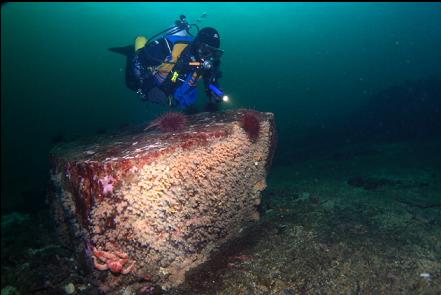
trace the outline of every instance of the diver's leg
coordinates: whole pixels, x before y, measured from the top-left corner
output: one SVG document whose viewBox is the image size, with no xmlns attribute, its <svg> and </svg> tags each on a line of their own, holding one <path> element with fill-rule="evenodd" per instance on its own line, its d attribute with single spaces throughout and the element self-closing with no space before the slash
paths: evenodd
<svg viewBox="0 0 441 295">
<path fill-rule="evenodd" d="M 137 91 L 141 88 L 143 79 L 146 75 L 146 68 L 143 61 L 141 57 L 141 50 L 139 50 L 144 48 L 148 41 L 146 37 L 142 36 L 138 36 L 135 40 L 133 49 L 132 53 L 127 56 L 126 65 L 126 86 L 131 89 Z"/>
<path fill-rule="evenodd" d="M 125 77 L 125 82 L 127 87 L 132 90 L 136 91 L 139 89 L 140 85 L 139 79 L 135 76 L 134 70 L 133 67 L 133 62 L 134 56 L 133 54 L 129 56 L 127 56 L 126 64 Z"/>
<path fill-rule="evenodd" d="M 156 86 L 154 79 L 151 73 L 147 68 L 145 60 L 143 59 L 142 52 L 145 49 L 143 48 L 137 51 L 136 51 L 131 62 L 129 71 L 131 76 L 131 81 L 134 81 L 132 85 L 135 87 L 135 91 L 139 94 L 142 100 L 148 100 L 148 92 Z"/>
<path fill-rule="evenodd" d="M 145 60 L 143 57 L 143 52 L 147 43 L 148 39 L 143 36 L 138 36 L 135 40 L 134 49 L 134 53 L 127 57 L 126 74 L 126 85 L 131 89 L 137 91 L 143 87 L 144 81 L 149 75 L 149 73 L 147 70 L 147 65 Z"/>
</svg>

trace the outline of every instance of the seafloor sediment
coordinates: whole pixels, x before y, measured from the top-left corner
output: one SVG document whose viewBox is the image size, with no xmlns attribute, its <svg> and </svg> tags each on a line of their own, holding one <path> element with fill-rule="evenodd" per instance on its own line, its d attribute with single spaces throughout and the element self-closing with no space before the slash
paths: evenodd
<svg viewBox="0 0 441 295">
<path fill-rule="evenodd" d="M 232 245 L 228 245 L 201 268 L 190 274 L 186 283 L 178 289 L 163 291 L 150 285 L 148 279 L 144 281 L 144 288 L 136 294 L 352 294 L 441 294 L 441 175 L 440 142 L 401 143 L 363 146 L 349 145 L 343 148 L 305 155 L 303 160 L 292 161 L 287 157 L 284 165 L 274 166 L 270 173 L 262 204 L 263 215 L 258 224 L 247 231 Z M 49 226 L 46 212 L 2 216 L 2 290 L 8 286 L 24 294 L 66 294 L 65 288 L 74 286 L 76 294 L 99 294 L 98 288 L 80 270 L 72 259 L 74 250 L 58 245 Z M 302 153 L 293 149 L 293 153 Z"/>
</svg>

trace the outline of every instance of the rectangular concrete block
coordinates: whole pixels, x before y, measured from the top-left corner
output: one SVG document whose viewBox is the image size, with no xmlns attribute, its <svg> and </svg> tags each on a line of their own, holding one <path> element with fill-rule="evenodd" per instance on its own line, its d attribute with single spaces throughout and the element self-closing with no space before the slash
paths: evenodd
<svg viewBox="0 0 441 295">
<path fill-rule="evenodd" d="M 161 117 L 143 131 L 97 138 L 90 142 L 65 144 L 55 147 L 51 153 L 53 189 L 51 203 L 61 239 L 77 248 L 79 262 L 89 267 L 92 275 L 99 281 L 101 289 L 109 291 L 124 287 L 137 288 L 142 287 L 135 278 L 150 276 L 153 282 L 165 289 L 177 286 L 183 282 L 188 271 L 206 261 L 212 252 L 225 242 L 234 238 L 248 222 L 258 220 L 259 216 L 257 207 L 260 203 L 260 192 L 266 188 L 265 180 L 275 147 L 275 126 L 273 114 L 241 109 L 218 113 L 206 113 L 176 118 Z"/>
</svg>

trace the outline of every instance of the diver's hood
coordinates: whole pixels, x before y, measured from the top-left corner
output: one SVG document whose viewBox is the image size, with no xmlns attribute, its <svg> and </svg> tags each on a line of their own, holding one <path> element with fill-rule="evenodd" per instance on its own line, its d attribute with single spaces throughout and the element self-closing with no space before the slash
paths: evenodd
<svg viewBox="0 0 441 295">
<path fill-rule="evenodd" d="M 204 43 L 212 47 L 216 48 L 220 48 L 220 38 L 219 34 L 217 30 L 211 27 L 205 27 L 199 31 L 194 41 L 196 43 Z"/>
</svg>

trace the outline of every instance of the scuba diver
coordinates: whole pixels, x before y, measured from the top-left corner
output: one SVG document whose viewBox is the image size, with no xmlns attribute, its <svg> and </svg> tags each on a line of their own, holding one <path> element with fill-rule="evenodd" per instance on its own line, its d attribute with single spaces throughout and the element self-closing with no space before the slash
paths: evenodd
<svg viewBox="0 0 441 295">
<path fill-rule="evenodd" d="M 218 110 L 220 101 L 227 101 L 228 98 L 219 87 L 218 80 L 221 76 L 220 65 L 220 58 L 223 52 L 220 48 L 220 40 L 219 33 L 214 28 L 206 27 L 201 29 L 195 24 L 189 24 L 183 14 L 172 27 L 165 30 L 148 39 L 142 36 L 138 36 L 135 41 L 135 45 L 121 48 L 111 48 L 112 51 L 127 55 L 126 76 L 126 86 L 137 92 L 143 101 L 149 101 L 154 103 L 165 104 L 171 107 L 177 106 L 184 109 L 192 105 L 197 101 L 198 93 L 197 85 L 199 80 L 204 80 L 205 91 L 209 99 L 208 110 Z M 195 38 L 189 31 L 194 25 L 198 32 Z"/>
</svg>

